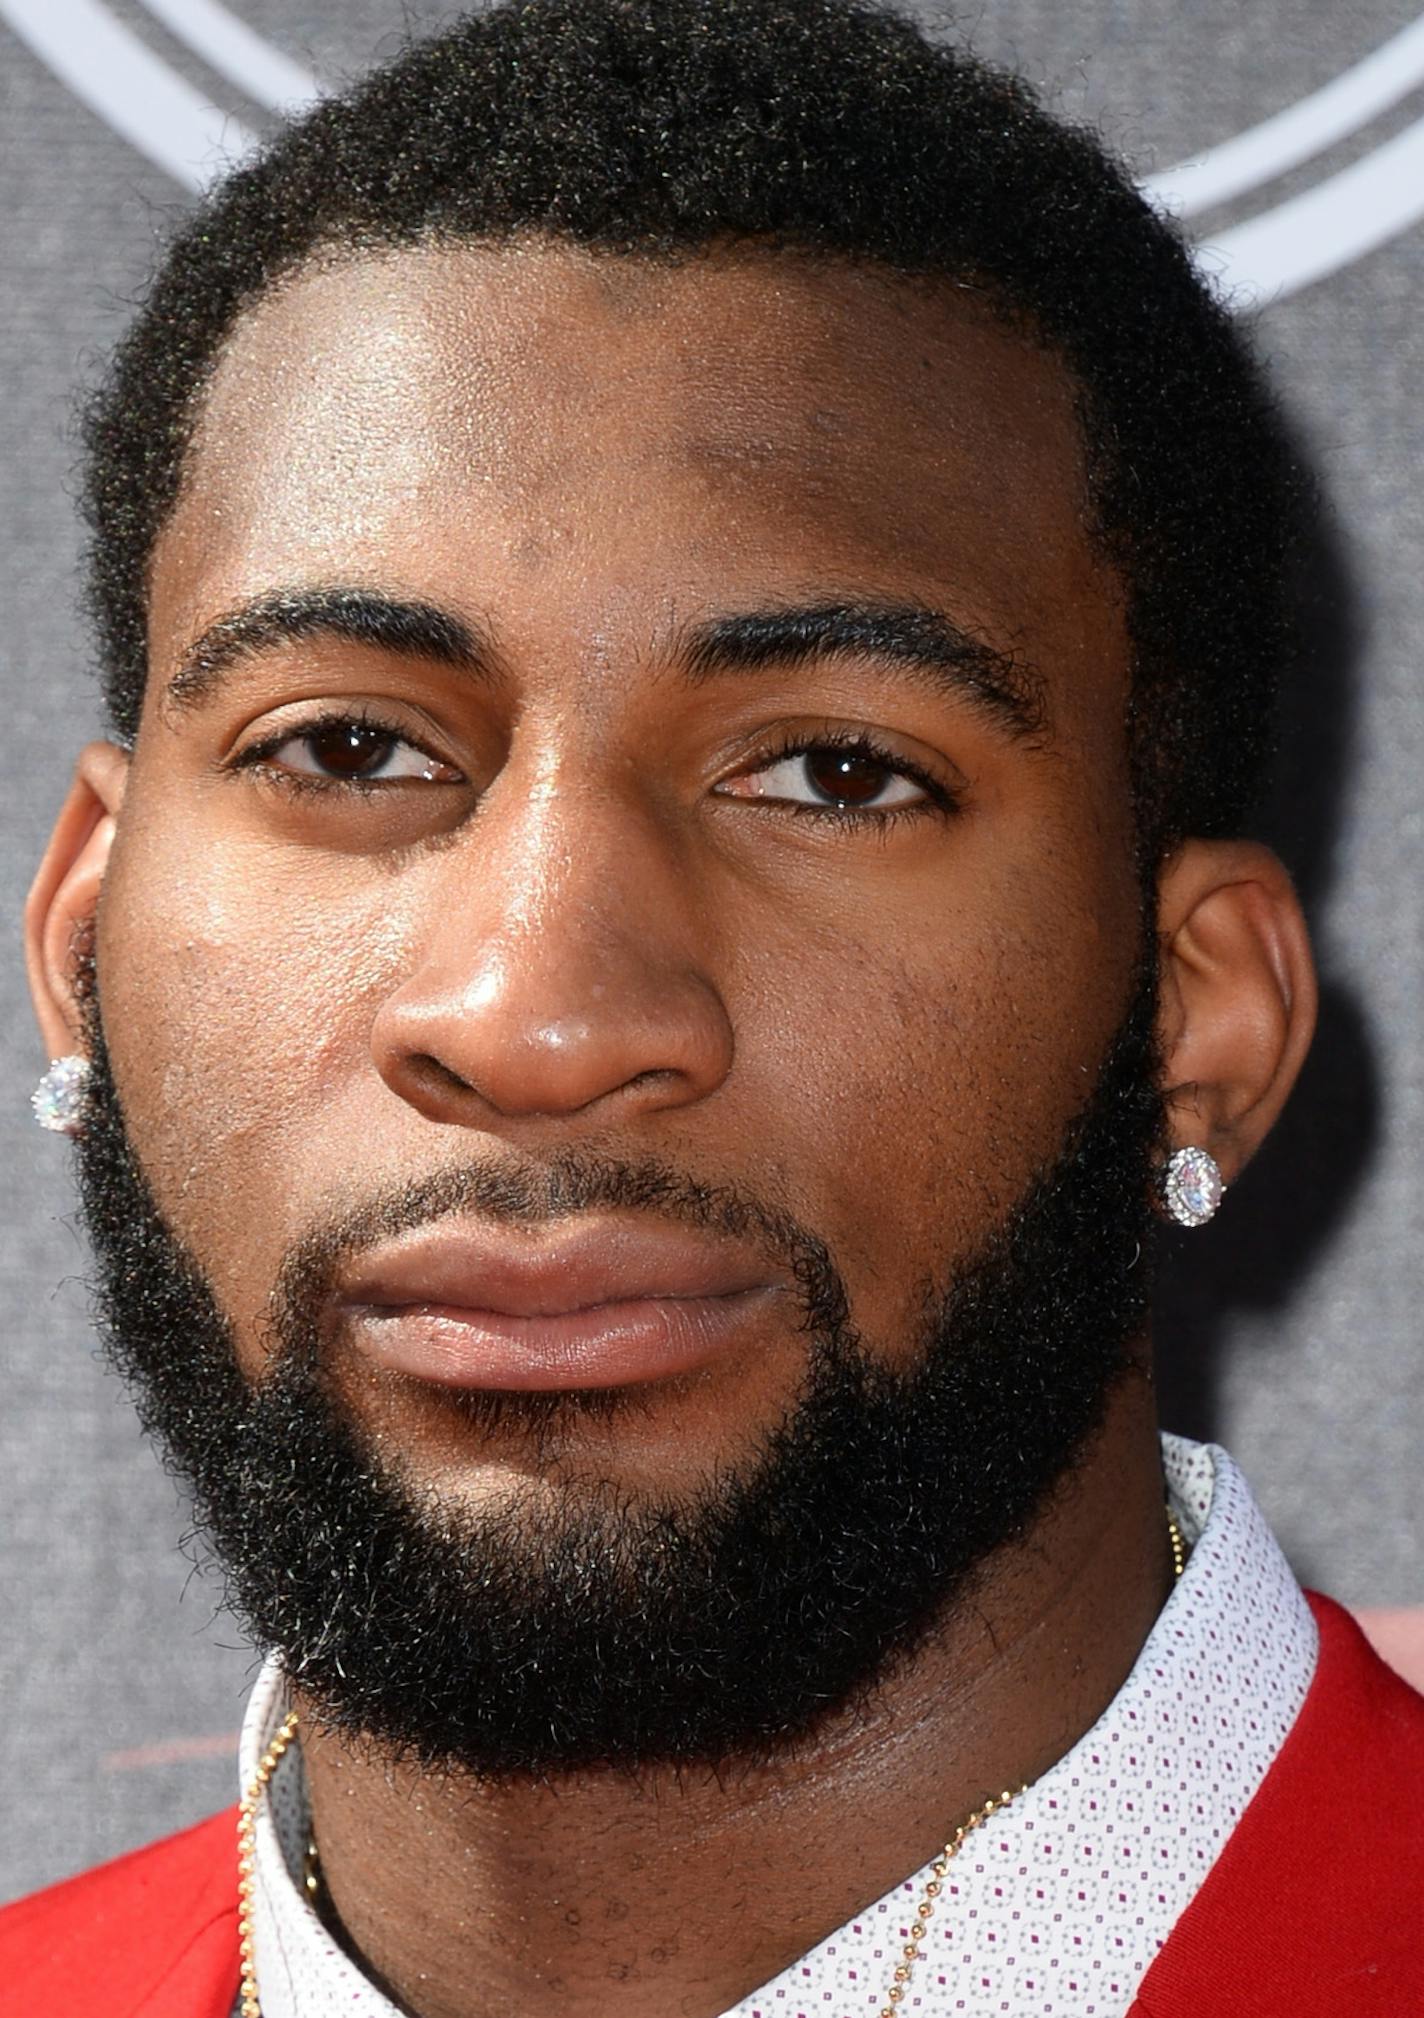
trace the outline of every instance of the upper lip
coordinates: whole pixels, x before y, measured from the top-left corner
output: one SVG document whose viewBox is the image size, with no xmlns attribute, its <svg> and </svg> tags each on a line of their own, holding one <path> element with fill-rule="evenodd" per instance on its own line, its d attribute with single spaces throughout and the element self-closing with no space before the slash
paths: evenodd
<svg viewBox="0 0 1424 2018">
<path fill-rule="evenodd" d="M 553 1316 L 628 1301 L 717 1297 L 779 1285 L 785 1278 L 748 1244 L 667 1225 L 588 1220 L 533 1229 L 495 1227 L 476 1221 L 448 1219 L 358 1255 L 338 1277 L 337 1299 L 346 1306 L 395 1308 L 433 1305 L 527 1317 Z"/>
</svg>

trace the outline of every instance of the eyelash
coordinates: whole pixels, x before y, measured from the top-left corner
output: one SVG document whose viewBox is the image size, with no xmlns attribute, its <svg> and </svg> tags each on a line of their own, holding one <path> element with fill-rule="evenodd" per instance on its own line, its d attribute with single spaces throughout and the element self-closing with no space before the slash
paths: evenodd
<svg viewBox="0 0 1424 2018">
<path fill-rule="evenodd" d="M 885 833 L 904 820 L 934 815 L 947 820 L 960 810 L 960 797 L 927 769 L 887 748 L 869 732 L 858 730 L 828 730 L 813 735 L 789 733 L 757 756 L 755 764 L 736 774 L 742 776 L 815 751 L 833 750 L 866 759 L 917 785 L 927 796 L 923 802 L 882 808 L 822 805 L 768 798 L 756 803 L 798 817 L 828 823 L 842 830 L 873 828 Z M 268 783 L 293 796 L 355 793 L 366 797 L 391 788 L 392 780 L 323 777 L 270 764 L 274 752 L 294 740 L 356 725 L 421 751 L 436 761 L 443 761 L 398 725 L 365 708 L 358 712 L 333 710 L 313 719 L 288 725 L 241 751 L 231 760 L 230 769 L 259 771 Z"/>
<path fill-rule="evenodd" d="M 794 757 L 829 749 L 867 759 L 920 787 L 927 794 L 925 802 L 881 808 L 821 805 L 766 798 L 758 803 L 795 816 L 829 823 L 842 829 L 874 827 L 884 834 L 904 820 L 935 816 L 948 820 L 960 811 L 960 796 L 926 768 L 884 746 L 868 731 L 844 729 L 823 731 L 812 735 L 792 733 L 757 757 L 755 764 L 738 773 L 744 776 Z"/>
<path fill-rule="evenodd" d="M 258 771 L 267 783 L 294 796 L 356 793 L 364 797 L 390 789 L 394 780 L 324 777 L 317 774 L 292 771 L 269 763 L 274 754 L 288 743 L 327 732 L 357 726 L 406 745 L 441 763 L 436 753 L 410 735 L 405 728 L 367 708 L 356 710 L 333 710 L 311 719 L 290 724 L 244 749 L 230 760 L 229 769 Z"/>
</svg>

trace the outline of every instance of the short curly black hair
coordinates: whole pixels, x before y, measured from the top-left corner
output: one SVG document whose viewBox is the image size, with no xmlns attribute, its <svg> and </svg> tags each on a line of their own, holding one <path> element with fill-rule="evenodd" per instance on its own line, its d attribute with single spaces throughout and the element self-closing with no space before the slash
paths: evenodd
<svg viewBox="0 0 1424 2018">
<path fill-rule="evenodd" d="M 423 42 L 292 124 L 255 162 L 230 175 L 178 234 L 86 417 L 86 510 L 92 534 L 89 586 L 112 728 L 124 740 L 136 734 L 146 670 L 146 581 L 153 543 L 174 503 L 202 391 L 237 317 L 280 278 L 324 249 L 545 234 L 614 253 L 657 258 L 736 241 L 867 262 L 903 275 L 945 277 L 978 290 L 1010 327 L 1059 356 L 1075 379 L 1089 468 L 1095 528 L 1122 580 L 1135 662 L 1130 730 L 1139 836 L 1154 861 L 1184 836 L 1239 832 L 1260 789 L 1276 686 L 1294 651 L 1293 563 L 1306 487 L 1270 395 L 1233 320 L 1199 280 L 1176 230 L 1152 211 L 1095 137 L 1050 118 L 1028 88 L 869 0 L 507 0 Z"/>
</svg>

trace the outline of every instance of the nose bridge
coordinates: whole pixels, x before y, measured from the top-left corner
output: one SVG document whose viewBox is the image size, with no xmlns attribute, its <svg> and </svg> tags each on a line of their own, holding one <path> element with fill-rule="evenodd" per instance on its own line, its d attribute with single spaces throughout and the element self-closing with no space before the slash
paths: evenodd
<svg viewBox="0 0 1424 2018">
<path fill-rule="evenodd" d="M 455 962 L 481 971 L 489 958 L 516 967 L 532 986 L 545 967 L 550 985 L 578 989 L 580 970 L 616 966 L 638 947 L 626 943 L 633 916 L 656 908 L 655 899 L 673 894 L 675 845 L 632 793 L 613 791 L 604 777 L 588 775 L 594 765 L 556 766 L 551 760 L 522 785 L 514 782 L 473 826 L 467 876 L 458 878 L 466 901 L 453 905 L 445 921 Z M 644 951 L 655 959 L 659 950 L 642 935 Z M 684 907 L 673 903 L 671 924 Z"/>
<path fill-rule="evenodd" d="M 377 1064 L 389 1082 L 437 1118 L 474 1120 L 476 1110 L 520 1114 L 580 1112 L 598 1103 L 661 1107 L 701 1097 L 721 1082 L 730 1065 L 733 1033 L 702 945 L 676 838 L 635 793 L 548 766 L 521 784 L 507 777 L 438 864 L 422 947 L 412 972 L 378 1016 L 374 1042 Z"/>
</svg>

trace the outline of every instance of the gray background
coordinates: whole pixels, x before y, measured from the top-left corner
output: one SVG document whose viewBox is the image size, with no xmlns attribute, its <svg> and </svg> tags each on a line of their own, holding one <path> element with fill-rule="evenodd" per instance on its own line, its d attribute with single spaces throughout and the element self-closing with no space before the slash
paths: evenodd
<svg viewBox="0 0 1424 2018">
<path fill-rule="evenodd" d="M 1261 336 L 1296 423 L 1336 505 L 1313 566 L 1316 653 L 1288 714 L 1282 784 L 1266 825 L 1305 887 L 1326 977 L 1323 1035 L 1292 1115 L 1215 1226 L 1184 1249 L 1163 1298 L 1163 1385 L 1169 1425 L 1220 1437 L 1244 1464 L 1300 1573 L 1358 1607 L 1424 1604 L 1417 1455 L 1424 1423 L 1417 1312 L 1424 1285 L 1424 1217 L 1419 1200 L 1421 1099 L 1420 776 L 1424 721 L 1415 657 L 1424 638 L 1424 412 L 1421 407 L 1424 226 L 1419 225 L 1261 313 Z M 0 969 L 6 1098 L 0 1105 L 0 1270 L 5 1368 L 0 1429 L 0 1786 L 0 1897 L 9 1896 L 188 1820 L 233 1797 L 231 1747 L 252 1659 L 179 1548 L 183 1511 L 93 1354 L 64 1148 L 30 1127 L 25 1096 L 45 1063 L 33 1034 L 14 927 Z M 76 750 L 96 725 L 86 640 L 75 614 L 77 536 L 71 506 L 70 392 L 117 333 L 184 192 L 108 127 L 0 23 L 0 283 L 4 368 L 0 416 L 4 839 L 0 911 L 14 921 Z M 1407 0 L 1077 0 L 989 0 L 957 24 L 982 52 L 1018 64 L 1066 114 L 1094 118 L 1142 170 L 1158 169 L 1233 135 L 1326 83 L 1415 17 Z M 376 0 L 237 0 L 244 22 L 331 82 L 459 10 Z M 1375 149 L 1424 112 L 1421 90 L 1348 140 L 1204 223 L 1212 231 L 1267 208 Z M 221 106 L 261 129 L 258 111 L 130 0 L 109 7 Z"/>
</svg>

